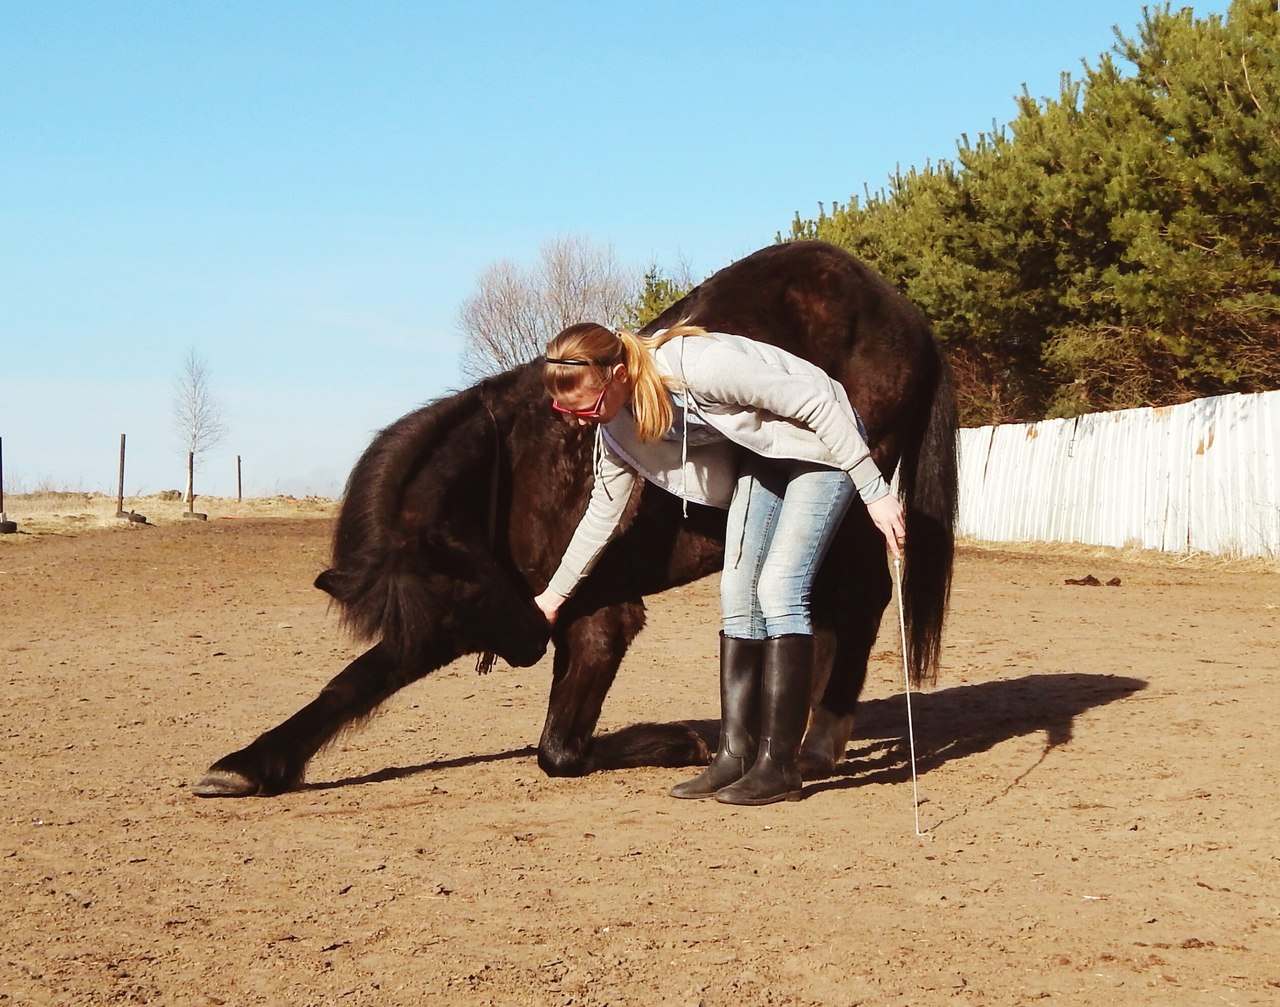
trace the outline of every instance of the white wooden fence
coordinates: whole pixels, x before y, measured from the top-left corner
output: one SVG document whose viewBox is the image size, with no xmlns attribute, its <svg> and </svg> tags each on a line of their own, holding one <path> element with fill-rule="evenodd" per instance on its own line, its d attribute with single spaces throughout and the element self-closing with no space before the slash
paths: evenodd
<svg viewBox="0 0 1280 1007">
<path fill-rule="evenodd" d="M 1178 552 L 1197 551 L 1236 556 L 1280 557 L 1280 391 L 1211 397 L 1172 407 L 1131 409 L 1067 419 L 963 429 L 960 433 L 960 478 L 959 535 L 1001 541 L 1048 541 L 1138 547 Z"/>
</svg>

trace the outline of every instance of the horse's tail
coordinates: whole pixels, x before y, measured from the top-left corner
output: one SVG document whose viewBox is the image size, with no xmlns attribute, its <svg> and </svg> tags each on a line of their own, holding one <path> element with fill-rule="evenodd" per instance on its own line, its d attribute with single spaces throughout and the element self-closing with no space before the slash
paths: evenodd
<svg viewBox="0 0 1280 1007">
<path fill-rule="evenodd" d="M 928 684 L 936 680 L 940 655 L 943 624 L 949 598 L 955 547 L 954 528 L 958 503 L 957 414 L 950 369 L 936 342 L 930 339 L 936 362 L 932 392 L 925 415 L 903 449 L 899 477 L 906 513 L 906 557 L 902 578 L 907 644 L 907 660 L 913 685 Z"/>
</svg>

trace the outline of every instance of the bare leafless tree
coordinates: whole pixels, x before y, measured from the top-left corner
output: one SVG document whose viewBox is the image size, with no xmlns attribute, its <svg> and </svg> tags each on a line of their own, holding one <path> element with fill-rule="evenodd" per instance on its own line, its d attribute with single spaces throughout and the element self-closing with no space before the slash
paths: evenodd
<svg viewBox="0 0 1280 1007">
<path fill-rule="evenodd" d="M 584 321 L 596 321 L 608 325 L 617 324 L 641 283 L 636 272 L 619 265 L 611 245 L 596 245 L 577 235 L 547 241 L 540 250 L 538 266 L 527 270 L 507 260 L 488 266 L 480 275 L 475 292 L 463 302 L 459 320 L 465 339 L 461 370 L 475 380 L 530 360 L 542 353 L 548 340 L 566 326 Z"/>
<path fill-rule="evenodd" d="M 192 348 L 184 359 L 180 372 L 174 382 L 173 396 L 174 422 L 184 460 L 190 455 L 197 460 L 201 454 L 221 441 L 227 432 L 222 405 L 212 394 L 210 370 L 206 362 Z M 192 498 L 191 476 L 189 471 L 184 498 L 189 503 Z"/>
</svg>

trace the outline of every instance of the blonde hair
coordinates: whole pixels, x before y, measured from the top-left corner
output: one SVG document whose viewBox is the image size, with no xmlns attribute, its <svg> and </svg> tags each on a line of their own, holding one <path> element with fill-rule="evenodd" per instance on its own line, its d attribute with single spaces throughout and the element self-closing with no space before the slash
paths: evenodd
<svg viewBox="0 0 1280 1007">
<path fill-rule="evenodd" d="M 619 363 L 624 363 L 632 389 L 631 405 L 638 435 L 642 441 L 657 441 L 669 431 L 674 421 L 674 411 L 669 392 L 684 390 L 678 381 L 664 377 L 657 368 L 650 353 L 672 339 L 682 336 L 706 336 L 705 328 L 682 321 L 654 337 L 642 337 L 627 331 L 611 329 L 597 323 L 580 323 L 566 328 L 547 344 L 543 384 L 554 399 L 592 382 L 597 389 L 608 381 L 610 370 Z"/>
</svg>

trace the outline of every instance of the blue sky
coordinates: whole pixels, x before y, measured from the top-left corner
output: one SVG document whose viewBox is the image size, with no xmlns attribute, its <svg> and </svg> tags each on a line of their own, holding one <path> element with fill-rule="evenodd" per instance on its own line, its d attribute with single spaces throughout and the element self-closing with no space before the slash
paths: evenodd
<svg viewBox="0 0 1280 1007">
<path fill-rule="evenodd" d="M 651 2 L 268 2 L 82 2 L 11 0 L 0 6 L 0 421 L 6 489 L 115 490 L 119 434 L 128 433 L 128 495 L 181 487 L 186 459 L 173 428 L 172 386 L 190 349 L 207 361 L 229 434 L 201 460 L 197 493 L 235 493 L 235 456 L 243 456 L 246 494 L 336 494 L 371 434 L 403 413 L 460 385 L 458 311 L 485 266 L 504 259 L 532 265 L 543 242 L 567 234 L 610 245 L 627 266 L 687 264 L 700 277 L 769 242 L 799 213 L 882 186 L 894 170 L 954 156 L 957 139 L 1009 121 L 1024 83 L 1034 96 L 1057 95 L 1059 76 L 1111 49 L 1114 24 L 1132 35 L 1143 17 L 1140 0 L 990 0 L 966 5 L 950 0 L 655 0 Z M 1199 17 L 1226 10 L 1223 1 L 1191 4 Z"/>
</svg>

